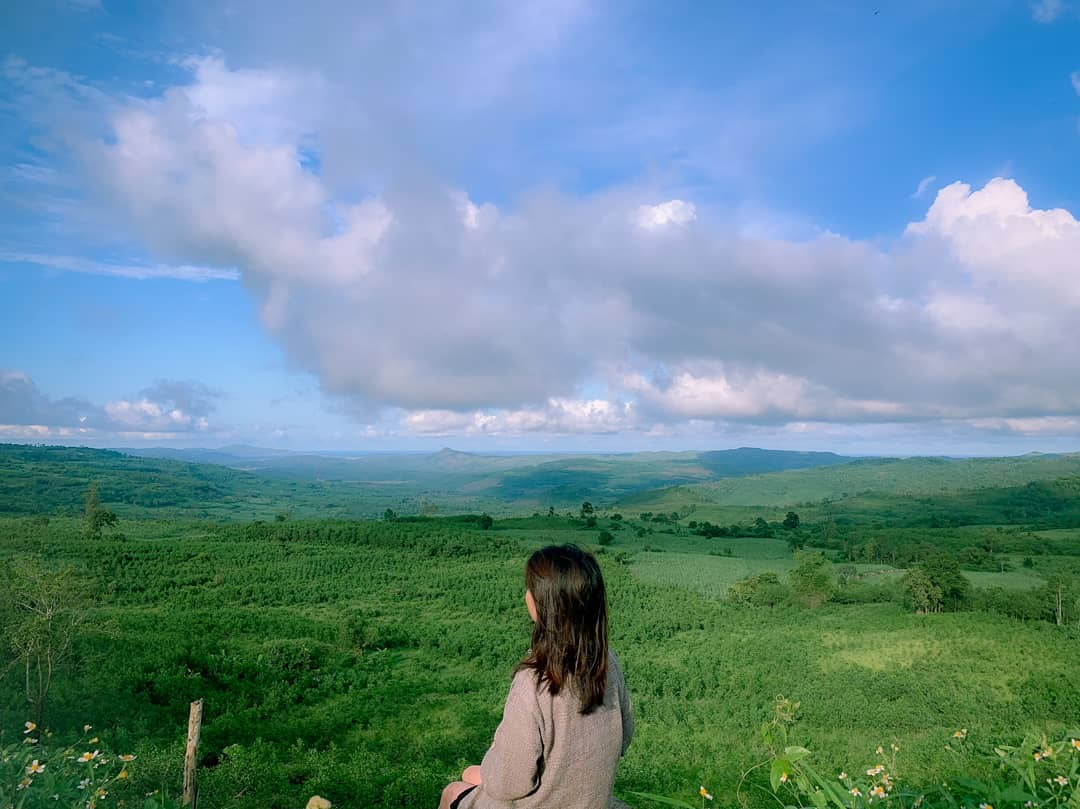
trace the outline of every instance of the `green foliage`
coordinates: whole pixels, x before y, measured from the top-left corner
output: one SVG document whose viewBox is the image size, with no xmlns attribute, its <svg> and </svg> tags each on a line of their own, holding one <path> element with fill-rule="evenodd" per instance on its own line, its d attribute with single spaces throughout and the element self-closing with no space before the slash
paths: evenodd
<svg viewBox="0 0 1080 809">
<path fill-rule="evenodd" d="M 10 564 L 9 578 L 0 597 L 0 624 L 13 665 L 22 672 L 25 699 L 37 725 L 44 722 L 47 703 L 54 679 L 63 669 L 72 655 L 73 646 L 84 618 L 84 597 L 72 568 L 48 569 L 35 561 L 17 560 Z"/>
<path fill-rule="evenodd" d="M 1066 737 L 1052 742 L 1044 735 L 1028 735 L 1018 746 L 995 745 L 992 754 L 972 751 L 967 727 L 954 732 L 945 749 L 968 758 L 977 757 L 994 764 L 990 774 L 982 779 L 960 774 L 937 784 L 913 784 L 900 777 L 900 746 L 893 741 L 887 748 L 879 744 L 873 752 L 874 758 L 855 767 L 844 767 L 837 775 L 829 774 L 809 761 L 814 757 L 809 749 L 787 743 L 799 704 L 779 698 L 775 720 L 763 726 L 762 736 L 770 753 L 770 787 L 779 799 L 819 809 L 864 809 L 873 805 L 903 809 L 914 807 L 957 809 L 962 806 L 989 809 L 1080 806 L 1080 733 L 1074 731 Z"/>
<path fill-rule="evenodd" d="M 49 700 L 49 724 L 69 738 L 87 719 L 110 729 L 112 747 L 139 753 L 129 786 L 134 797 L 178 781 L 187 702 L 207 698 L 200 780 L 205 805 L 233 809 L 294 808 L 316 792 L 341 805 L 434 805 L 443 784 L 484 754 L 502 706 L 510 671 L 527 647 L 531 627 L 522 604 L 522 566 L 533 548 L 553 542 L 580 541 L 585 523 L 577 507 L 656 480 L 661 459 L 575 458 L 524 463 L 449 453 L 430 460 L 477 484 L 485 499 L 420 482 L 396 490 L 342 479 L 324 484 L 263 470 L 263 478 L 219 467 L 76 450 L 58 454 L 17 447 L 0 462 L 0 511 L 33 513 L 33 503 L 52 503 L 51 516 L 0 519 L 0 563 L 34 558 L 49 575 L 70 566 L 93 597 Z M 797 475 L 824 476 L 845 486 L 831 501 L 787 499 L 772 507 L 778 475 L 758 478 L 760 498 L 727 505 L 669 490 L 621 519 L 601 519 L 609 535 L 622 522 L 618 552 L 599 555 L 608 584 L 612 643 L 624 663 L 638 718 L 638 733 L 619 771 L 618 794 L 646 790 L 680 802 L 688 785 L 715 784 L 719 805 L 766 806 L 787 765 L 832 771 L 890 737 L 905 751 L 904 784 L 929 785 L 969 777 L 990 785 L 997 765 L 968 751 L 946 752 L 939 741 L 961 725 L 1009 744 L 1032 732 L 1060 739 L 1065 718 L 1080 716 L 1080 694 L 1071 678 L 1079 629 L 1071 557 L 1080 554 L 1080 530 L 1066 528 L 1073 513 L 1068 481 L 970 493 L 951 483 L 929 493 L 882 494 L 850 484 L 898 473 L 897 488 L 916 483 L 917 472 L 937 481 L 1000 483 L 1021 469 L 1060 476 L 1072 458 L 1003 463 L 858 463 L 779 475 L 790 498 Z M 814 696 L 802 720 L 807 747 L 786 739 L 765 767 L 751 740 L 773 694 L 791 690 Z M 916 617 L 901 607 L 903 563 L 938 583 L 942 613 Z M 86 533 L 82 495 L 91 479 L 123 518 L 126 539 L 106 530 L 94 541 Z M 0 667 L 0 725 L 22 722 L 27 709 L 22 670 Z M 846 564 L 838 569 L 818 553 L 792 558 L 791 537 Z M 661 454 L 679 475 L 701 454 Z M 381 516 L 388 520 L 304 519 L 312 514 Z M 827 603 L 821 596 L 833 571 L 841 573 Z M 986 523 L 1008 512 L 1031 523 Z M 796 528 L 782 525 L 788 509 L 801 515 Z M 459 516 L 434 517 L 433 500 Z M 1025 553 L 1038 561 L 1031 569 L 1018 564 Z M 941 565 L 933 557 L 944 550 L 954 559 Z"/>
<path fill-rule="evenodd" d="M 908 571 L 904 578 L 904 586 L 906 601 L 912 608 L 921 613 L 958 609 L 966 603 L 971 593 L 971 585 L 962 573 L 958 561 L 948 553 L 936 552 L 929 555 L 921 565 Z"/>
<path fill-rule="evenodd" d="M 791 594 L 788 588 L 781 583 L 777 575 L 772 572 L 763 572 L 739 581 L 732 585 L 728 592 L 728 598 L 732 603 L 758 607 L 773 606 L 783 603 L 789 599 Z"/>
<path fill-rule="evenodd" d="M 66 745 L 59 743 L 52 734 L 33 722 L 26 721 L 15 741 L 4 743 L 5 734 L 0 731 L 0 806 L 15 809 L 40 809 L 60 807 L 82 807 L 96 809 L 108 806 L 126 805 L 146 809 L 177 809 L 180 804 L 158 789 L 146 793 L 132 787 L 132 774 L 140 768 L 133 762 L 139 757 L 129 753 L 118 755 L 110 752 L 87 724 L 78 740 Z"/>
<path fill-rule="evenodd" d="M 107 527 L 111 528 L 116 526 L 118 519 L 114 512 L 101 506 L 98 491 L 98 486 L 96 482 L 92 482 L 88 488 L 85 497 L 85 514 L 87 535 L 94 540 L 101 537 L 102 529 Z"/>
<path fill-rule="evenodd" d="M 789 582 L 793 602 L 802 606 L 812 608 L 821 607 L 832 595 L 835 587 L 830 564 L 820 552 L 796 552 L 796 566 L 789 574 Z"/>
<path fill-rule="evenodd" d="M 605 529 L 600 531 L 597 540 L 599 545 L 604 546 L 610 546 L 614 540 L 614 535 L 608 530 Z"/>
</svg>

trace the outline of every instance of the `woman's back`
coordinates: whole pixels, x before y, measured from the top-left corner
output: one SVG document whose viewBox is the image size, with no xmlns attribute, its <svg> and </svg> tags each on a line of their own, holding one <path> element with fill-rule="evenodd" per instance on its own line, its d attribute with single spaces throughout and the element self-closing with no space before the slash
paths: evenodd
<svg viewBox="0 0 1080 809">
<path fill-rule="evenodd" d="M 617 764 L 630 742 L 634 725 L 624 679 L 618 660 L 609 652 L 604 702 L 587 714 L 580 714 L 580 698 L 566 686 L 554 697 L 547 688 L 537 689 L 535 672 L 524 668 L 515 674 L 501 722 L 492 745 L 481 764 L 482 786 L 465 796 L 459 805 L 463 809 L 500 809 L 511 805 L 516 809 L 607 809 L 610 803 Z"/>
</svg>

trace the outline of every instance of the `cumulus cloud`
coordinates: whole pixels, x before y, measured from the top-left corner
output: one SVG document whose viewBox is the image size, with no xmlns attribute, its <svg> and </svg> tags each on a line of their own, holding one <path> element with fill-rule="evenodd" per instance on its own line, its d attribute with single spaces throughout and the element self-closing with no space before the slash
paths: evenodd
<svg viewBox="0 0 1080 809">
<path fill-rule="evenodd" d="M 28 374 L 15 370 L 0 370 L 0 435 L 11 438 L 39 439 L 58 438 L 100 438 L 105 437 L 174 438 L 184 434 L 205 433 L 211 429 L 208 418 L 214 411 L 220 394 L 197 382 L 160 380 L 137 396 L 108 402 L 101 406 L 76 397 L 53 398 L 41 392 Z"/>
<path fill-rule="evenodd" d="M 1074 71 L 1070 76 L 1071 83 L 1077 95 L 1080 95 L 1080 71 Z"/>
<path fill-rule="evenodd" d="M 1019 184 L 999 177 L 978 190 L 956 182 L 939 191 L 924 220 L 912 224 L 890 252 L 830 233 L 801 243 L 741 236 L 684 199 L 643 200 L 649 189 L 620 189 L 579 199 L 546 192 L 524 197 L 512 210 L 474 203 L 465 191 L 428 181 L 394 184 L 357 200 L 339 199 L 319 176 L 303 168 L 297 133 L 278 126 L 281 143 L 259 142 L 244 135 L 253 109 L 290 99 L 292 82 L 265 77 L 234 77 L 220 64 L 199 62 L 189 86 L 171 89 L 162 98 L 124 108 L 113 118 L 114 140 L 97 146 L 98 178 L 144 239 L 176 260 L 236 265 L 261 304 L 263 321 L 301 367 L 315 372 L 329 392 L 419 412 L 405 424 L 420 431 L 452 422 L 469 431 L 487 424 L 560 429 L 567 412 L 552 417 L 552 402 L 570 402 L 584 383 L 602 378 L 617 395 L 635 396 L 657 418 L 873 420 L 1058 410 L 1080 405 L 1076 383 L 1062 381 L 1061 327 L 1080 301 L 1076 258 L 1080 253 L 1080 227 L 1069 211 L 1033 209 Z M 227 99 L 240 96 L 238 118 L 230 117 Z"/>
<path fill-rule="evenodd" d="M 639 427 L 632 403 L 597 399 L 592 400 L 551 398 L 543 406 L 509 410 L 482 410 L 467 412 L 444 410 L 417 410 L 407 413 L 401 420 L 401 425 L 411 433 L 433 435 L 466 435 L 517 436 L 534 433 L 579 434 L 621 433 Z"/>
<path fill-rule="evenodd" d="M 577 197 L 542 188 L 497 205 L 423 171 L 397 173 L 385 182 L 342 184 L 340 173 L 324 171 L 330 100 L 341 97 L 330 79 L 286 68 L 235 69 L 216 56 L 182 61 L 189 78 L 153 98 L 115 100 L 108 112 L 107 135 L 77 144 L 90 185 L 133 237 L 169 266 L 235 269 L 259 304 L 262 321 L 299 368 L 316 373 L 325 391 L 349 401 L 367 419 L 382 407 L 401 413 L 402 428 L 417 433 L 519 434 L 653 430 L 676 420 L 723 420 L 759 423 L 1065 418 L 1080 411 L 1080 380 L 1069 339 L 1080 308 L 1080 225 L 1069 210 L 1035 208 L 1017 182 L 997 177 L 978 190 L 958 181 L 941 188 L 924 217 L 887 244 L 822 233 L 798 241 L 733 229 L 725 213 L 646 183 Z M 149 429 L 197 429 L 206 415 L 174 398 L 135 396 L 102 410 L 109 422 Z M 377 165 L 383 152 L 363 138 L 350 159 Z M 606 390 L 602 398 L 582 393 L 594 386 Z M 925 178 L 917 196 L 936 179 Z"/>
</svg>

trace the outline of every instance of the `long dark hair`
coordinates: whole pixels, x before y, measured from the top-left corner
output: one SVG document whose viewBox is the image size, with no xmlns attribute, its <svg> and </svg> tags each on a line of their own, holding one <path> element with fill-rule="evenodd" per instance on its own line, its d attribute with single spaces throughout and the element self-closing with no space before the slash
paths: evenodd
<svg viewBox="0 0 1080 809">
<path fill-rule="evenodd" d="M 608 625 L 605 587 L 599 566 L 594 556 L 571 544 L 560 546 L 548 546 L 532 554 L 525 567 L 526 589 L 532 593 L 537 613 L 532 636 L 532 648 L 515 670 L 530 669 L 537 675 L 538 685 L 545 686 L 554 695 L 567 686 L 579 698 L 581 714 L 589 714 L 604 701 L 607 671 L 608 645 Z"/>
</svg>

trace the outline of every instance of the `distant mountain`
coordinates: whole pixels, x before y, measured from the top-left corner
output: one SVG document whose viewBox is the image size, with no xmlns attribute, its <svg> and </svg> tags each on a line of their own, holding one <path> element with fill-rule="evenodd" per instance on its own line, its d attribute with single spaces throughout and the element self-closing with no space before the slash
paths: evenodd
<svg viewBox="0 0 1080 809">
<path fill-rule="evenodd" d="M 217 449 L 156 447 L 142 448 L 113 448 L 117 452 L 136 457 L 159 458 L 198 463 L 210 463 L 222 465 L 233 465 L 242 461 L 280 458 L 295 454 L 288 450 L 255 447 L 247 445 L 229 445 Z"/>
<path fill-rule="evenodd" d="M 924 458 L 848 458 L 830 453 L 811 453 L 749 448 L 703 452 L 652 452 L 597 455 L 486 455 L 446 449 L 433 453 L 392 453 L 331 457 L 251 447 L 227 447 L 219 450 L 155 448 L 128 452 L 82 448 L 0 444 L 0 514 L 80 514 L 83 495 L 91 482 L 99 483 L 101 500 L 124 516 L 136 514 L 231 519 L 315 516 L 371 517 L 391 508 L 399 514 L 486 512 L 501 514 L 575 508 L 588 499 L 598 506 L 673 511 L 692 503 L 698 508 L 775 506 L 887 495 L 915 495 L 1018 485 L 1080 474 L 1080 454 L 968 459 Z"/>
<path fill-rule="evenodd" d="M 794 469 L 802 469 L 847 463 L 857 459 L 852 457 L 841 456 L 831 452 L 804 452 L 767 450 L 755 448 L 744 447 L 731 450 L 701 452 L 699 456 L 703 465 L 719 477 L 741 476 Z"/>
</svg>

